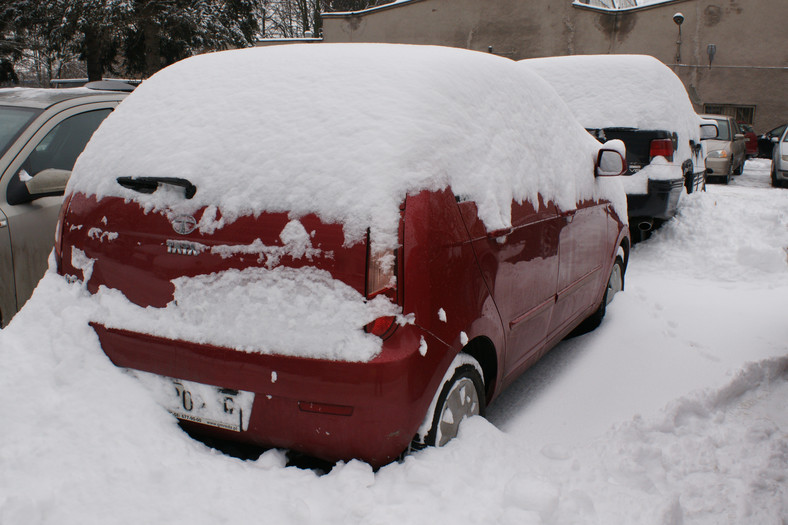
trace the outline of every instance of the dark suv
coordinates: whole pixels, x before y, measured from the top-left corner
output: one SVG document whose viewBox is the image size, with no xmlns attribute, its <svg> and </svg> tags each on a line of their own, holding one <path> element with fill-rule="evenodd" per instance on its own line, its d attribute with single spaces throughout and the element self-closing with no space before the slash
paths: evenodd
<svg viewBox="0 0 788 525">
<path fill-rule="evenodd" d="M 643 237 L 654 225 L 675 216 L 682 192 L 691 193 L 705 187 L 705 173 L 700 132 L 701 121 L 695 112 L 682 83 L 670 69 L 653 57 L 633 55 L 587 55 L 530 59 L 518 62 L 539 74 L 556 90 L 585 128 L 601 142 L 617 138 L 626 144 L 630 178 L 625 181 L 629 220 L 633 241 Z"/>
</svg>

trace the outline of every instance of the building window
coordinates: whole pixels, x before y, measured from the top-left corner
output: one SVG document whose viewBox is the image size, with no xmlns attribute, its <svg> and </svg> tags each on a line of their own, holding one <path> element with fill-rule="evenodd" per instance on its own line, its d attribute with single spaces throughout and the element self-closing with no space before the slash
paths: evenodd
<svg viewBox="0 0 788 525">
<path fill-rule="evenodd" d="M 704 113 L 725 115 L 733 117 L 738 122 L 743 122 L 751 125 L 754 121 L 755 106 L 748 106 L 725 104 L 704 104 Z"/>
</svg>

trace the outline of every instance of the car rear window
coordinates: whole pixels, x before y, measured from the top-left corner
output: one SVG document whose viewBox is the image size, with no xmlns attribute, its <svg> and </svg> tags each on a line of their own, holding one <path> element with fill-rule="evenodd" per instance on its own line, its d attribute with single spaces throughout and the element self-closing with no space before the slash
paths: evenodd
<svg viewBox="0 0 788 525">
<path fill-rule="evenodd" d="M 3 156 L 13 142 L 23 131 L 35 117 L 41 113 L 40 109 L 7 106 L 0 106 L 0 156 Z"/>
</svg>

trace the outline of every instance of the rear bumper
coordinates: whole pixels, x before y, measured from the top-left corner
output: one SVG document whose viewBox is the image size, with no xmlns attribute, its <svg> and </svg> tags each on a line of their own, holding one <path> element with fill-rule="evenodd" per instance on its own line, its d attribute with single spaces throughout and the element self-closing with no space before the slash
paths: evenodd
<svg viewBox="0 0 788 525">
<path fill-rule="evenodd" d="M 247 430 L 240 432 L 199 425 L 199 430 L 211 436 L 269 447 L 287 448 L 330 461 L 361 459 L 376 467 L 394 460 L 407 448 L 423 419 L 434 392 L 438 370 L 447 357 L 446 346 L 413 325 L 401 327 L 384 343 L 384 349 L 378 357 L 367 363 L 330 361 L 251 353 L 161 338 L 92 324 L 107 355 L 115 365 L 169 377 L 256 393 Z M 304 410 L 310 404 L 343 406 L 350 415 L 336 415 Z M 421 336 L 427 342 L 430 352 L 424 357 L 418 351 Z M 444 374 L 441 368 L 437 381 Z"/>
<path fill-rule="evenodd" d="M 669 219 L 676 214 L 679 200 L 685 183 L 684 178 L 669 180 L 648 180 L 648 194 L 627 194 L 628 214 L 630 218 L 651 218 L 663 220 Z"/>
</svg>

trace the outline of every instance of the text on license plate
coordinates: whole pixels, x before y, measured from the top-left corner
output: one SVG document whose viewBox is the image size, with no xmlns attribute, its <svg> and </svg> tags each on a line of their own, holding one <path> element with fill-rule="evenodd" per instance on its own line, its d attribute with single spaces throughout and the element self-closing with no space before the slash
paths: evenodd
<svg viewBox="0 0 788 525">
<path fill-rule="evenodd" d="M 130 373 L 139 379 L 151 392 L 156 400 L 173 415 L 182 420 L 203 424 L 237 432 L 247 430 L 254 400 L 254 392 L 225 389 L 211 385 L 161 376 L 155 374 L 128 369 Z"/>
</svg>

